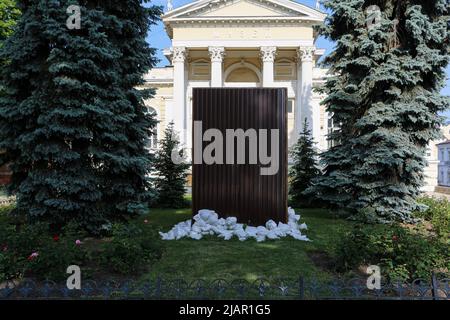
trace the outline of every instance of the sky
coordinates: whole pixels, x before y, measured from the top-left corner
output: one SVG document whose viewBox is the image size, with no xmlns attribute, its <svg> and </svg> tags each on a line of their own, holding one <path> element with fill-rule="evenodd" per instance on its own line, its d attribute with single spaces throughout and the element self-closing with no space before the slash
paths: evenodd
<svg viewBox="0 0 450 320">
<path fill-rule="evenodd" d="M 157 25 L 153 26 L 149 33 L 148 40 L 151 46 L 158 49 L 158 57 L 160 61 L 157 66 L 165 66 L 169 64 L 169 63 L 162 53 L 162 50 L 171 46 L 170 40 L 166 33 L 162 22 L 159 22 Z M 326 53 L 332 52 L 333 47 L 333 43 L 324 38 L 319 38 L 316 44 L 318 48 L 326 49 Z M 450 66 L 446 69 L 447 75 L 447 86 L 443 89 L 442 94 L 450 96 Z M 172 0 L 174 8 L 177 8 L 181 6 L 194 1 L 195 0 Z M 309 6 L 314 8 L 315 6 L 316 0 L 295 0 L 298 2 Z M 164 6 L 164 11 L 166 11 L 167 0 L 153 0 L 152 4 L 160 6 Z M 450 119 L 450 109 L 445 113 L 446 119 Z"/>
</svg>

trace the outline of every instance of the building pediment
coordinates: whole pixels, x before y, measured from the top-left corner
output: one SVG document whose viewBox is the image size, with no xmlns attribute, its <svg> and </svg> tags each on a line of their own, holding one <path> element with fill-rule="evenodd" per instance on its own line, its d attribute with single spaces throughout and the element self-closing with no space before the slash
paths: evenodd
<svg viewBox="0 0 450 320">
<path fill-rule="evenodd" d="M 274 20 L 278 23 L 285 21 L 291 23 L 298 21 L 320 23 L 325 19 L 325 14 L 319 11 L 302 4 L 289 0 L 199 0 L 186 5 L 166 13 L 162 18 L 170 35 L 173 24 L 186 23 L 194 24 L 199 23 L 210 23 L 219 22 L 221 23 L 241 21 L 245 22 L 252 21 L 258 22 L 265 21 L 269 22 Z"/>
</svg>

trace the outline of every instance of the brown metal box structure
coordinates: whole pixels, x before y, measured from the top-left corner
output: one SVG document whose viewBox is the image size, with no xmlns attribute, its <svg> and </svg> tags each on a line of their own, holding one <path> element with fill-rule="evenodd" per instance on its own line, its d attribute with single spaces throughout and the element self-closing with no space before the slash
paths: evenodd
<svg viewBox="0 0 450 320">
<path fill-rule="evenodd" d="M 277 222 L 287 222 L 287 216 L 287 115 L 287 90 L 283 88 L 193 88 L 193 126 L 196 121 L 201 121 L 202 125 L 201 136 L 209 129 L 219 129 L 223 136 L 225 144 L 226 129 L 255 129 L 258 133 L 260 129 L 267 129 L 269 133 L 267 137 L 269 156 L 272 152 L 270 145 L 270 132 L 274 129 L 279 129 L 278 150 L 273 151 L 279 153 L 279 171 L 273 175 L 261 175 L 260 168 L 268 166 L 261 164 L 259 156 L 257 164 L 249 164 L 249 144 L 246 138 L 246 159 L 245 164 L 227 164 L 216 164 L 206 165 L 200 158 L 201 164 L 195 155 L 195 151 L 201 143 L 201 153 L 210 142 L 196 139 L 193 134 L 194 157 L 193 166 L 193 213 L 196 214 L 201 209 L 208 209 L 215 210 L 221 217 L 236 216 L 239 222 L 251 225 L 263 225 L 267 220 L 272 219 Z M 223 158 L 226 159 L 226 148 L 223 147 Z"/>
</svg>

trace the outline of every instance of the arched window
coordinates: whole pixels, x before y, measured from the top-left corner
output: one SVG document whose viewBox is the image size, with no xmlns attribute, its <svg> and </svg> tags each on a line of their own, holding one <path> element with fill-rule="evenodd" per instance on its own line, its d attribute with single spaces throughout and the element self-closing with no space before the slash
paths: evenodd
<svg viewBox="0 0 450 320">
<path fill-rule="evenodd" d="M 154 150 L 158 148 L 158 130 L 157 125 L 156 125 L 153 130 L 150 137 L 147 147 L 150 150 Z M 148 113 L 152 115 L 154 119 L 158 120 L 158 115 L 155 109 L 151 107 L 148 107 Z"/>
<path fill-rule="evenodd" d="M 262 76 L 260 70 L 254 65 L 245 61 L 241 61 L 230 66 L 227 69 L 224 73 L 225 82 L 234 83 L 260 83 Z"/>
</svg>

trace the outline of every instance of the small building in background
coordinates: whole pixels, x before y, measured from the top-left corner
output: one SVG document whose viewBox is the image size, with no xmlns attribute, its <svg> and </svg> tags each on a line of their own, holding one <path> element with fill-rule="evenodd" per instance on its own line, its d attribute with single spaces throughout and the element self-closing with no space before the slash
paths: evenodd
<svg viewBox="0 0 450 320">
<path fill-rule="evenodd" d="M 437 144 L 438 150 L 438 157 L 439 161 L 438 170 L 438 188 L 441 189 L 440 187 L 448 188 L 447 192 L 450 192 L 450 140 Z M 439 190 L 442 191 L 444 190 Z"/>
</svg>

